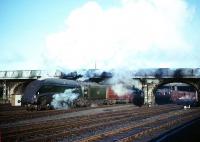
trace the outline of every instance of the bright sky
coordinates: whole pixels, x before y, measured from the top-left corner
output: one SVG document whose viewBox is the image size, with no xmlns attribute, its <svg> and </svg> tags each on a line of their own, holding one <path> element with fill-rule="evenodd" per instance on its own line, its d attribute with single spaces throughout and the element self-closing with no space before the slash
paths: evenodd
<svg viewBox="0 0 200 142">
<path fill-rule="evenodd" d="M 174 68 L 183 67 L 200 67 L 200 49 L 199 45 L 200 39 L 200 0 L 105 0 L 0 0 L 0 70 L 31 69 L 55 69 L 59 68 L 70 69 L 94 68 L 96 62 L 98 69 L 105 69 L 122 68 L 131 69 L 155 67 L 170 67 Z"/>
</svg>

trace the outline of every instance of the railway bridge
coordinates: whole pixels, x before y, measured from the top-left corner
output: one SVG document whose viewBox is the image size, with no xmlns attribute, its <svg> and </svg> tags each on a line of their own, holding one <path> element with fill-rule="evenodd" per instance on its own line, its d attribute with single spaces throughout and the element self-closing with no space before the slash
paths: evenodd
<svg viewBox="0 0 200 142">
<path fill-rule="evenodd" d="M 27 85 L 32 81 L 37 79 L 48 78 L 60 78 L 62 75 L 63 74 L 59 71 L 53 71 L 35 70 L 14 70 L 10 71 L 0 71 L 0 103 L 10 103 L 14 104 L 18 102 L 12 102 L 14 101 L 16 96 L 19 96 L 23 95 L 24 90 Z"/>
<path fill-rule="evenodd" d="M 158 88 L 166 84 L 171 83 L 185 83 L 192 86 L 196 89 L 198 102 L 200 105 L 200 69 L 198 68 L 193 69 L 189 68 L 170 69 L 166 68 L 161 68 L 163 69 L 151 69 L 141 70 L 137 72 L 137 73 L 133 75 L 133 80 L 137 81 L 136 82 L 135 84 L 136 88 L 139 88 L 144 91 L 144 104 L 148 105 L 152 105 L 155 104 L 155 93 Z"/>
<path fill-rule="evenodd" d="M 182 83 L 186 83 L 191 85 L 196 88 L 196 90 L 198 94 L 198 100 L 200 103 L 200 68 L 185 68 L 173 69 L 165 68 L 162 68 L 158 69 L 143 69 L 135 71 L 131 73 L 131 77 L 134 81 L 134 83 L 135 87 L 140 89 L 143 90 L 144 94 L 144 103 L 147 105 L 153 105 L 155 102 L 155 95 L 154 97 L 155 92 L 159 86 L 161 86 L 165 84 L 178 82 Z M 0 103 L 4 103 L 9 102 L 14 103 L 12 98 L 16 98 L 14 97 L 18 95 L 20 96 L 23 95 L 23 92 L 28 83 L 32 81 L 37 79 L 52 78 L 59 78 L 76 79 L 82 75 L 75 73 L 73 73 L 65 74 L 60 71 L 31 70 L 14 70 L 12 71 L 0 71 Z M 105 79 L 111 77 L 112 77 L 112 73 L 111 73 L 107 76 L 108 75 L 104 72 L 99 75 L 97 74 L 92 74 L 94 75 L 88 77 L 89 79 L 94 81 L 95 80 L 101 78 Z"/>
</svg>

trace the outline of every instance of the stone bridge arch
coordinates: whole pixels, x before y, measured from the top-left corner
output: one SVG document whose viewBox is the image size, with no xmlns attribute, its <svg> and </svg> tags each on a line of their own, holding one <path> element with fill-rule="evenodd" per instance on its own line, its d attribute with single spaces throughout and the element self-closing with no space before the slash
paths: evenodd
<svg viewBox="0 0 200 142">
<path fill-rule="evenodd" d="M 12 95 L 23 95 L 24 93 L 24 91 L 26 87 L 31 81 L 32 80 L 23 80 L 25 81 L 20 81 L 16 82 L 16 81 L 7 82 L 6 88 L 7 90 L 7 100 L 10 102 L 12 102 L 12 99 L 15 97 Z"/>
<path fill-rule="evenodd" d="M 198 103 L 200 103 L 200 79 L 198 78 L 163 78 L 165 79 L 160 79 L 159 84 L 157 84 L 153 91 L 154 95 L 157 88 L 165 84 L 171 83 L 175 83 L 178 82 L 187 84 L 193 86 L 197 92 L 197 95 Z"/>
<path fill-rule="evenodd" d="M 10 95 L 14 95 L 16 91 L 17 89 L 18 91 L 17 87 L 18 89 L 20 85 L 24 83 L 22 82 L 18 82 L 14 84 L 11 86 L 10 93 Z"/>
<path fill-rule="evenodd" d="M 198 79 L 194 79 L 180 78 L 182 79 L 176 78 L 167 78 L 165 79 L 159 79 L 159 83 L 155 86 L 154 91 L 161 86 L 169 83 L 176 83 L 176 82 L 180 83 L 184 83 L 192 86 L 198 91 L 200 89 L 199 82 L 200 80 Z"/>
<path fill-rule="evenodd" d="M 25 82 L 20 82 L 16 84 L 12 87 L 10 94 L 11 92 L 11 95 L 23 95 L 25 87 L 26 87 L 27 83 Z"/>
<path fill-rule="evenodd" d="M 198 78 L 143 78 L 138 80 L 140 80 L 140 84 L 142 91 L 143 89 L 144 95 L 144 105 L 146 105 L 150 106 L 155 104 L 155 93 L 158 87 L 159 87 L 165 84 L 178 82 L 183 83 L 189 84 L 189 85 L 193 86 L 196 90 L 198 94 L 198 104 L 200 104 L 200 79 Z"/>
</svg>

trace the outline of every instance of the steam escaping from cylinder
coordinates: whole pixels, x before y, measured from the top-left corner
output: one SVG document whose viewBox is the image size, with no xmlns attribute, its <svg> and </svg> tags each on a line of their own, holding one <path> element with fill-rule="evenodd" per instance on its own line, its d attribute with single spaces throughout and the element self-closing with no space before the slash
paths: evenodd
<svg viewBox="0 0 200 142">
<path fill-rule="evenodd" d="M 53 95 L 53 99 L 51 103 L 52 106 L 56 109 L 67 109 L 73 106 L 74 101 L 79 97 L 79 94 L 78 93 L 74 93 L 75 89 L 66 89 L 64 93 L 60 93 L 56 94 Z"/>
</svg>

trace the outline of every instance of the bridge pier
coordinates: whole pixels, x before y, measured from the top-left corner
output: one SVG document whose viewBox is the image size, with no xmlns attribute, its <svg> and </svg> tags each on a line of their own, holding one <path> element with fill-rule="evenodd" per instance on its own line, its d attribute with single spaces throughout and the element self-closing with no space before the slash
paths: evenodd
<svg viewBox="0 0 200 142">
<path fill-rule="evenodd" d="M 197 105 L 200 106 L 200 87 L 199 89 L 200 86 L 198 86 L 197 95 Z"/>
<path fill-rule="evenodd" d="M 153 93 L 154 87 L 154 85 L 149 83 L 145 84 L 143 89 L 144 93 L 144 105 L 146 105 L 150 107 L 151 106 L 155 104 L 155 97 Z"/>
<path fill-rule="evenodd" d="M 156 85 L 160 84 L 159 83 L 159 80 L 153 79 L 146 79 L 144 80 L 143 81 L 143 87 L 142 87 L 144 94 L 144 105 L 146 105 L 150 107 L 153 105 L 155 105 L 155 96 L 154 92 Z"/>
<path fill-rule="evenodd" d="M 31 80 L 21 80 L 17 81 L 13 80 L 0 80 L 0 104 L 3 103 L 3 104 L 6 103 L 12 103 L 16 96 L 17 94 L 18 96 L 21 95 L 22 97 L 25 88 Z"/>
<path fill-rule="evenodd" d="M 3 100 L 5 100 L 7 99 L 7 87 L 6 80 L 4 80 L 2 84 L 3 88 L 3 98 L 2 96 Z"/>
<path fill-rule="evenodd" d="M 9 103 L 9 96 L 10 98 L 9 89 L 10 88 L 8 82 L 6 80 L 2 80 L 1 82 L 0 80 L 0 103 Z"/>
</svg>

